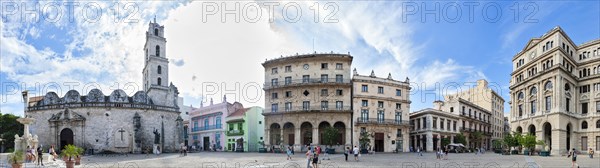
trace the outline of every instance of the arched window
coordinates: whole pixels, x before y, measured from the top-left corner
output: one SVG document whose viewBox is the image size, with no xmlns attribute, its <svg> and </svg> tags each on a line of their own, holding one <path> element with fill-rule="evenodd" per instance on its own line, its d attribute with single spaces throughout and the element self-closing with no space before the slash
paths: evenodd
<svg viewBox="0 0 600 168">
<path fill-rule="evenodd" d="M 596 123 L 596 128 L 600 128 L 600 121 L 599 119 Z"/>
<path fill-rule="evenodd" d="M 545 90 L 551 90 L 552 88 L 552 83 L 553 82 L 549 81 L 547 83 L 546 81 L 545 87 L 544 85 Z"/>
<path fill-rule="evenodd" d="M 523 92 L 519 92 L 518 95 L 518 99 L 521 100 L 525 97 L 524 96 Z"/>
<path fill-rule="evenodd" d="M 154 30 L 154 35 L 157 36 L 159 35 L 159 31 L 156 27 Z"/>
<path fill-rule="evenodd" d="M 159 65 L 157 68 L 157 72 L 158 74 L 162 74 L 162 67 Z"/>
<path fill-rule="evenodd" d="M 536 95 L 537 93 L 537 88 L 536 87 L 532 87 L 530 91 L 530 95 Z"/>
<path fill-rule="evenodd" d="M 155 49 L 156 47 L 156 54 L 154 54 L 158 57 L 160 57 L 160 46 L 158 45 L 156 45 Z"/>
<path fill-rule="evenodd" d="M 587 129 L 588 127 L 588 125 L 586 121 L 583 121 L 581 125 L 582 130 L 583 129 Z"/>
<path fill-rule="evenodd" d="M 157 85 L 161 85 L 161 81 L 162 83 L 160 76 L 157 80 Z"/>
</svg>

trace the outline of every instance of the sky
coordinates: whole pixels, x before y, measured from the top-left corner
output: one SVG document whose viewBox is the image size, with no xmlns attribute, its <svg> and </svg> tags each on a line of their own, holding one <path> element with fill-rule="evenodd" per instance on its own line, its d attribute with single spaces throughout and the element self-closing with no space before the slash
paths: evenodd
<svg viewBox="0 0 600 168">
<path fill-rule="evenodd" d="M 261 64 L 267 59 L 306 53 L 349 53 L 354 57 L 352 65 L 361 74 L 368 74 L 373 70 L 378 77 L 387 77 L 389 72 L 394 79 L 403 81 L 408 77 L 411 83 L 411 111 L 429 108 L 434 100 L 442 100 L 444 94 L 453 93 L 459 89 L 468 89 L 479 79 L 487 79 L 493 89 L 505 99 L 505 115 L 509 110 L 509 83 L 513 56 L 525 46 L 529 39 L 539 37 L 559 25 L 577 45 L 600 38 L 600 1 L 239 1 L 98 1 L 5 1 L 1 2 L 0 43 L 0 112 L 23 116 L 23 102 L 20 92 L 28 89 L 31 96 L 42 96 L 52 90 L 62 97 L 69 90 L 74 89 L 84 95 L 94 88 L 99 88 L 106 96 L 116 89 L 124 89 L 129 96 L 142 89 L 143 47 L 149 22 L 156 22 L 165 26 L 166 54 L 169 60 L 169 80 L 178 88 L 185 105 L 197 107 L 210 101 L 221 102 L 224 94 L 229 102 L 238 101 L 247 106 L 264 106 L 265 95 L 261 87 L 264 82 L 264 69 Z"/>
</svg>

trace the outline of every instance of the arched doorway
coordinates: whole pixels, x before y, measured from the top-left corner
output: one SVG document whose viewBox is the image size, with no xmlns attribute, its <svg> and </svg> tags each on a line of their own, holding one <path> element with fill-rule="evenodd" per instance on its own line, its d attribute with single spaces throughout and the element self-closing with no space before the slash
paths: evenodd
<svg viewBox="0 0 600 168">
<path fill-rule="evenodd" d="M 335 126 L 333 127 L 337 129 L 339 134 L 338 138 L 336 142 L 339 145 L 343 145 L 345 144 L 346 132 L 345 124 L 341 122 L 337 122 L 333 125 Z"/>
<path fill-rule="evenodd" d="M 551 147 L 552 143 L 551 126 L 551 124 L 547 122 L 543 124 L 544 140 L 545 142 L 548 147 Z"/>
<path fill-rule="evenodd" d="M 531 135 L 535 136 L 536 135 L 535 131 L 536 132 L 535 126 L 533 124 L 528 127 L 529 133 L 528 131 L 529 135 Z"/>
<path fill-rule="evenodd" d="M 280 145 L 281 141 L 281 128 L 279 124 L 278 123 L 274 123 L 272 124 L 271 124 L 269 132 L 271 133 L 269 134 L 270 140 L 270 144 L 273 145 Z"/>
<path fill-rule="evenodd" d="M 308 145 L 312 143 L 312 132 L 313 128 L 312 124 L 308 122 L 305 122 L 301 124 L 301 128 L 302 144 L 304 145 Z"/>
<path fill-rule="evenodd" d="M 522 132 L 522 127 L 520 126 L 516 128 L 516 133 L 521 134 L 522 134 L 523 130 Z"/>
<path fill-rule="evenodd" d="M 567 123 L 566 132 L 567 136 L 566 137 L 566 149 L 568 152 L 571 148 L 571 137 L 572 127 L 570 122 L 568 125 Z"/>
<path fill-rule="evenodd" d="M 71 145 L 74 144 L 73 136 L 74 136 L 72 129 L 66 128 L 60 132 L 60 150 L 64 149 L 65 146 L 71 144 Z"/>
<path fill-rule="evenodd" d="M 319 144 L 324 144 L 324 139 L 323 139 L 326 127 L 327 128 L 332 126 L 328 123 L 329 122 L 324 121 L 320 123 L 318 127 L 319 135 L 318 133 L 319 137 Z"/>
<path fill-rule="evenodd" d="M 294 132 L 295 128 L 293 124 L 288 122 L 289 123 L 285 123 L 283 127 L 283 132 L 284 144 L 291 146 L 293 146 L 295 143 L 295 136 Z"/>
</svg>

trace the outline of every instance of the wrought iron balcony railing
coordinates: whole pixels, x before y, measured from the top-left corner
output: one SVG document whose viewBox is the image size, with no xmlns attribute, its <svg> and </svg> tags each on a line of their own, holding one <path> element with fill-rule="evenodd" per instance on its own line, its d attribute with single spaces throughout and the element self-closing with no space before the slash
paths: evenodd
<svg viewBox="0 0 600 168">
<path fill-rule="evenodd" d="M 284 80 L 279 80 L 276 82 L 273 81 L 264 83 L 263 88 L 264 89 L 269 89 L 282 87 L 297 86 L 307 85 L 322 84 L 351 84 L 351 79 L 349 78 L 312 78 L 300 79 L 286 80 L 283 78 L 279 78 L 277 79 L 282 79 Z"/>
<path fill-rule="evenodd" d="M 218 129 L 222 129 L 222 125 L 208 125 L 210 126 L 202 127 L 196 127 L 192 128 L 192 132 L 204 131 L 209 130 Z"/>
<path fill-rule="evenodd" d="M 410 124 L 411 123 L 407 120 L 403 120 L 387 119 L 369 118 L 364 118 L 360 117 L 356 119 L 356 123 L 363 124 L 383 124 L 400 125 L 404 125 L 409 126 Z"/>
</svg>

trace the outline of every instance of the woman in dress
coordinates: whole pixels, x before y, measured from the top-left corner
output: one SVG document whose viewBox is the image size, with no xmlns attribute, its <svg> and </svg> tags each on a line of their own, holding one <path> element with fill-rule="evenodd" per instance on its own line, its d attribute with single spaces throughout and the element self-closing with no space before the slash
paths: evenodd
<svg viewBox="0 0 600 168">
<path fill-rule="evenodd" d="M 58 156 L 55 151 L 54 146 L 55 145 L 51 145 L 50 150 L 49 148 L 49 153 L 52 157 L 54 162 L 55 160 L 56 162 L 56 159 Z"/>
<path fill-rule="evenodd" d="M 287 159 L 285 160 L 292 160 L 291 156 L 292 154 L 292 150 L 290 146 L 288 146 L 287 149 L 286 154 L 287 152 Z"/>
</svg>

